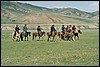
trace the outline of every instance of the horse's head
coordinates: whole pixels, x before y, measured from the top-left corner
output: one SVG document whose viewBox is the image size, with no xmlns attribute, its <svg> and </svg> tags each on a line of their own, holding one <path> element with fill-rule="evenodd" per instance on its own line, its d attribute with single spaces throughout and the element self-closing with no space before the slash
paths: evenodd
<svg viewBox="0 0 100 67">
<path fill-rule="evenodd" d="M 49 32 L 47 32 L 48 37 L 51 33 Z"/>
<path fill-rule="evenodd" d="M 37 36 L 38 33 L 37 32 L 33 32 L 33 35 Z"/>
<path fill-rule="evenodd" d="M 43 31 L 43 35 L 46 36 L 46 32 Z"/>
<path fill-rule="evenodd" d="M 55 35 L 58 35 L 58 33 L 59 32 L 55 31 Z"/>
<path fill-rule="evenodd" d="M 82 31 L 80 30 L 78 30 L 78 33 L 82 34 Z"/>
</svg>

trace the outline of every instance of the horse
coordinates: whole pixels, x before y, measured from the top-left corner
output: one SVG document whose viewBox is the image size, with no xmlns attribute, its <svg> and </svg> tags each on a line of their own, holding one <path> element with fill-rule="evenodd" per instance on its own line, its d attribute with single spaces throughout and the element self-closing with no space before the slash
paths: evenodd
<svg viewBox="0 0 100 67">
<path fill-rule="evenodd" d="M 38 36 L 40 41 L 40 37 L 42 37 L 43 40 L 44 40 L 43 36 L 46 36 L 46 32 L 43 31 L 43 32 L 42 32 L 39 34 L 37 32 L 33 32 L 33 38 L 32 39 L 34 40 L 35 39 L 36 40 L 36 38 Z M 40 36 L 39 35 L 40 35 Z"/>
<path fill-rule="evenodd" d="M 74 34 L 74 38 L 76 41 L 76 35 L 78 39 L 79 41 L 79 37 L 78 33 L 82 34 L 82 31 L 80 30 L 76 30 L 76 32 Z"/>
<path fill-rule="evenodd" d="M 74 38 L 76 30 L 77 29 L 73 30 L 72 30 L 69 38 L 71 38 L 68 40 L 72 41 L 70 40 L 74 41 Z"/>
<path fill-rule="evenodd" d="M 65 28 L 64 30 L 64 34 L 62 34 L 63 38 L 61 39 L 65 40 L 66 40 L 66 39 L 68 36 L 68 32 Z"/>
<path fill-rule="evenodd" d="M 63 33 L 62 32 L 58 32 L 59 39 L 60 37 L 61 39 L 61 37 Z"/>
<path fill-rule="evenodd" d="M 53 30 L 52 34 L 53 40 L 51 41 L 54 41 L 56 35 L 58 35 L 58 34 L 57 30 L 55 33 Z M 50 37 L 51 39 L 51 32 L 47 32 L 48 39 L 47 40 L 48 42 Z"/>
<path fill-rule="evenodd" d="M 20 41 L 20 32 L 19 34 L 16 30 L 16 32 L 13 32 L 12 35 L 12 40 L 18 42 Z"/>
<path fill-rule="evenodd" d="M 21 32 L 20 36 L 22 42 L 23 40 L 23 35 L 25 38 L 25 42 L 27 37 L 27 42 L 28 40 L 28 36 L 31 36 L 30 34 L 32 33 L 30 32 L 24 32 L 26 33 L 22 32 Z"/>
</svg>

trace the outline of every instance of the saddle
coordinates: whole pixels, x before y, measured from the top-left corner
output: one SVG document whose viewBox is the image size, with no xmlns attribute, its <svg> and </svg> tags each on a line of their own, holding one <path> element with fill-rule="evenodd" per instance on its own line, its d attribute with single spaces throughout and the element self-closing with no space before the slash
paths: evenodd
<svg viewBox="0 0 100 67">
<path fill-rule="evenodd" d="M 24 35 L 28 34 L 26 33 L 28 32 L 23 32 Z"/>
</svg>

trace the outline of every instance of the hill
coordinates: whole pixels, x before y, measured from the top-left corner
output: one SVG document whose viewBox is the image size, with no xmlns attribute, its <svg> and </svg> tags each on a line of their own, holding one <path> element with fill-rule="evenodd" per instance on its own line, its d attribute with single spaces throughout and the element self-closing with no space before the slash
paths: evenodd
<svg viewBox="0 0 100 67">
<path fill-rule="evenodd" d="M 87 25 L 89 24 L 96 25 L 94 24 L 99 24 L 99 11 L 93 12 L 92 13 L 81 11 L 75 8 L 54 8 L 50 9 L 45 7 L 41 7 L 25 3 L 15 2 L 5 1 L 1 1 L 1 24 L 26 24 L 24 23 L 32 24 L 77 24 L 75 25 L 79 24 L 79 25 L 83 24 Z"/>
<path fill-rule="evenodd" d="M 90 13 L 91 12 L 86 12 L 79 10 L 75 8 L 52 8 L 53 13 L 54 12 L 56 12 L 66 15 L 70 15 L 74 16 L 72 15 L 83 17 L 91 18 L 97 15 L 99 15 L 99 11 L 94 12 Z"/>
</svg>

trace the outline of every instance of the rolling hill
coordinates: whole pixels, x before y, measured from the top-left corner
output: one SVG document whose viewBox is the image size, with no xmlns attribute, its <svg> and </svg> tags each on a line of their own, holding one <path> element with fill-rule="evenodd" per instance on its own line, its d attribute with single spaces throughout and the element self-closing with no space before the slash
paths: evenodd
<svg viewBox="0 0 100 67">
<path fill-rule="evenodd" d="M 31 25 L 32 24 L 74 24 L 79 25 L 83 24 L 87 25 L 89 24 L 96 25 L 98 28 L 99 20 L 99 11 L 93 12 L 91 13 L 78 10 L 80 9 L 72 8 L 55 8 L 49 9 L 51 8 L 41 7 L 25 3 L 15 2 L 5 1 L 1 1 L 1 24 L 24 24 L 26 23 Z"/>
</svg>

